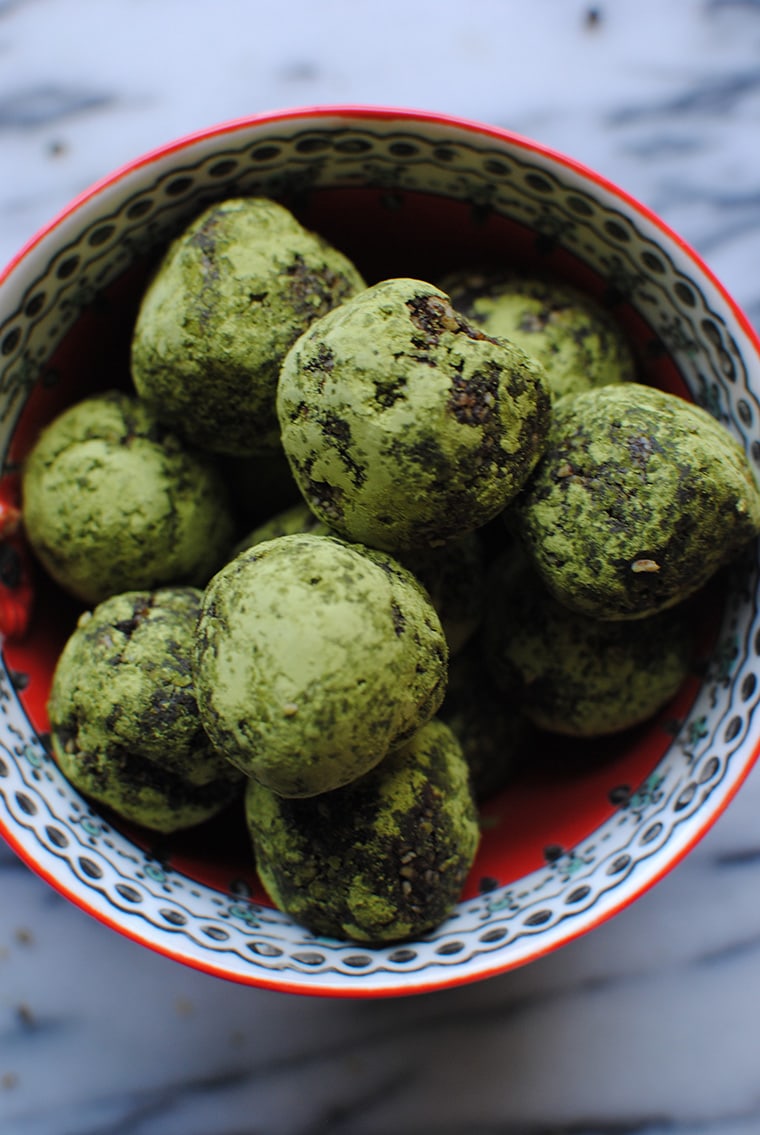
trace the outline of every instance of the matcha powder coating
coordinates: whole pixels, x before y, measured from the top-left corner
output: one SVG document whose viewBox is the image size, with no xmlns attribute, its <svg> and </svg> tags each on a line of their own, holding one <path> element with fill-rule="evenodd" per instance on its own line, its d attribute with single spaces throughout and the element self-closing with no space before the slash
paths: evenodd
<svg viewBox="0 0 760 1135">
<path fill-rule="evenodd" d="M 48 706 L 53 750 L 63 772 L 77 788 L 131 820 L 154 830 L 173 831 L 206 820 L 236 796 L 241 777 L 229 762 L 214 751 L 200 724 L 192 677 L 191 657 L 202 592 L 191 588 L 165 588 L 150 592 L 136 591 L 113 596 L 81 616 L 57 663 Z"/>
<path fill-rule="evenodd" d="M 22 488 L 24 524 L 31 546 L 52 578 L 76 597 L 92 604 L 118 592 L 178 583 L 203 586 L 227 555 L 234 534 L 225 484 L 207 458 L 190 450 L 138 400 L 114 391 L 84 400 L 65 411 L 44 430 L 24 463 Z"/>
<path fill-rule="evenodd" d="M 275 409 L 275 393 L 280 362 L 293 342 L 314 320 L 363 288 L 365 283 L 350 261 L 317 235 L 305 230 L 287 209 L 266 198 L 238 198 L 211 206 L 172 244 L 146 292 L 136 324 L 132 347 L 132 374 L 137 391 L 163 419 L 201 449 L 234 455 L 266 454 L 277 450 L 279 433 Z"/>
<path fill-rule="evenodd" d="M 557 397 L 608 384 L 635 380 L 636 368 L 632 351 L 621 328 L 607 311 L 588 294 L 561 281 L 520 275 L 507 271 L 456 272 L 440 282 L 458 310 L 490 335 L 509 339 L 544 365 L 553 396 Z"/>
<path fill-rule="evenodd" d="M 468 768 L 455 737 L 443 723 L 435 719 L 422 728 L 409 743 L 386 758 L 377 768 L 348 787 L 308 800 L 286 800 L 250 780 L 246 800 L 247 818 L 261 879 L 275 905 L 318 934 L 378 943 L 406 939 L 434 928 L 453 910 L 477 851 L 479 835 L 477 820 L 468 780 Z"/>
<path fill-rule="evenodd" d="M 524 484 L 541 454 L 549 424 L 550 400 L 542 368 L 512 344 L 491 338 L 468 324 L 439 289 L 418 280 L 394 279 L 373 286 L 319 320 L 294 345 L 284 360 L 277 392 L 283 446 L 302 492 L 317 517 L 346 538 L 393 552 L 445 543 L 478 527 L 500 512 Z"/>
<path fill-rule="evenodd" d="M 447 649 L 441 624 L 425 592 L 412 575 L 384 553 L 365 551 L 330 537 L 306 534 L 282 536 L 244 551 L 216 575 L 206 590 L 197 636 L 195 676 L 202 723 L 215 746 L 246 773 L 284 796 L 309 796 L 342 786 L 369 770 L 435 713 L 446 689 Z"/>
<path fill-rule="evenodd" d="M 696 405 L 651 387 L 627 383 L 569 396 L 557 402 L 547 450 L 528 486 L 511 511 L 519 533 L 547 587 L 565 606 L 600 619 L 638 618 L 673 605 L 697 591 L 719 567 L 731 560 L 760 530 L 760 495 L 742 448 L 720 423 Z"/>
<path fill-rule="evenodd" d="M 491 614 L 485 637 L 487 666 L 504 696 L 511 696 L 536 726 L 570 736 L 591 737 L 621 731 L 648 719 L 676 693 L 688 674 L 693 654 L 694 612 L 688 604 L 680 604 L 642 620 L 598 620 L 570 610 L 551 597 L 531 567 L 511 552 L 494 563 L 490 578 Z"/>
</svg>

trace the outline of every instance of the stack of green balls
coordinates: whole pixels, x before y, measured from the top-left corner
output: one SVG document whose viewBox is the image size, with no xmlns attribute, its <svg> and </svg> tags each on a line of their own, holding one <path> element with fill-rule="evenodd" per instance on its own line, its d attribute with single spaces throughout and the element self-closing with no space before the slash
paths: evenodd
<svg viewBox="0 0 760 1135">
<path fill-rule="evenodd" d="M 626 337 L 597 303 L 562 284 L 472 272 L 460 273 L 444 287 L 402 276 L 367 286 L 354 265 L 275 202 L 252 196 L 212 205 L 173 242 L 144 294 L 131 345 L 135 393 L 111 391 L 74 406 L 44 430 L 23 467 L 24 520 L 31 545 L 53 579 L 87 607 L 58 661 L 49 702 L 52 747 L 64 774 L 87 796 L 142 827 L 167 833 L 203 822 L 241 799 L 260 878 L 275 905 L 316 933 L 374 943 L 410 938 L 436 927 L 456 905 L 479 845 L 477 802 L 509 780 L 537 729 L 586 736 L 615 732 L 650 716 L 674 694 L 691 664 L 691 638 L 683 604 L 760 530 L 760 495 L 737 445 L 720 425 L 680 399 L 638 385 Z"/>
</svg>

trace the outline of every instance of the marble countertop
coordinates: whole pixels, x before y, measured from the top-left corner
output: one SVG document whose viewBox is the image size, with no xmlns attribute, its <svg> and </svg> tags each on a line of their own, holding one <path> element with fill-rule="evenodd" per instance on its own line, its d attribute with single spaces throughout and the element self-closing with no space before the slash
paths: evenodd
<svg viewBox="0 0 760 1135">
<path fill-rule="evenodd" d="M 760 766 L 722 818 L 682 864 L 632 907 L 580 940 L 523 969 L 471 986 L 418 998 L 358 1002 L 291 996 L 229 984 L 169 961 L 115 934 L 60 898 L 6 849 L 0 850 L 0 1132 L 4 1135 L 497 1135 L 758 1135 L 760 1131 Z M 527 134 L 594 167 L 650 206 L 696 247 L 756 324 L 760 317 L 760 3 L 754 0 L 616 0 L 591 5 L 571 0 L 386 1 L 380 6 L 342 0 L 289 0 L 288 5 L 227 0 L 0 0 L 0 263 L 77 192 L 138 153 L 201 126 L 266 109 L 320 103 L 403 104 L 475 118 Z"/>
</svg>

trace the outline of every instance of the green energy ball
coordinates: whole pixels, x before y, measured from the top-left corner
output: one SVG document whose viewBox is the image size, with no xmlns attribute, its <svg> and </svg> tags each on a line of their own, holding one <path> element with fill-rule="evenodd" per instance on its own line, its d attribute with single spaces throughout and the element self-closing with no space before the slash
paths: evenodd
<svg viewBox="0 0 760 1135">
<path fill-rule="evenodd" d="M 448 653 L 441 625 L 426 593 L 409 572 L 387 555 L 349 545 L 331 537 L 307 534 L 283 536 L 242 552 L 216 575 L 206 590 L 197 636 L 195 679 L 202 722 L 214 745 L 244 772 L 284 796 L 309 796 L 342 786 L 369 770 L 435 713 L 445 692 Z"/>
<path fill-rule="evenodd" d="M 681 606 L 635 621 L 601 621 L 566 609 L 551 596 L 530 566 L 518 565 L 508 556 L 495 563 L 489 589 L 493 600 L 486 638 L 488 664 L 495 681 L 506 694 L 517 699 L 526 715 L 539 727 L 568 736 L 589 737 L 617 732 L 647 720 L 675 695 L 689 672 L 694 649 L 693 612 Z"/>
<path fill-rule="evenodd" d="M 549 423 L 550 398 L 541 367 L 517 348 L 475 329 L 454 310 L 444 292 L 419 280 L 394 278 L 366 290 L 316 322 L 291 348 L 283 364 L 277 394 L 283 446 L 304 497 L 316 515 L 345 538 L 394 552 L 441 544 L 477 528 L 502 510 L 524 484 L 542 451 Z"/>
<path fill-rule="evenodd" d="M 350 261 L 320 237 L 304 229 L 287 209 L 266 198 L 239 198 L 211 206 L 172 243 L 144 295 L 133 336 L 132 373 L 136 389 L 161 418 L 201 448 L 225 454 L 246 455 L 276 451 L 279 432 L 275 410 L 275 393 L 280 363 L 292 343 L 316 319 L 364 287 L 363 280 Z"/>
<path fill-rule="evenodd" d="M 96 603 L 112 593 L 176 583 L 202 586 L 227 555 L 234 534 L 225 485 L 209 459 L 190 450 L 138 400 L 114 390 L 82 401 L 64 412 L 43 431 L 24 463 L 22 484 L 24 524 L 29 541 L 46 570 L 62 587 L 86 603 Z"/>
<path fill-rule="evenodd" d="M 167 588 L 149 592 L 131 592 L 111 597 L 80 618 L 57 663 L 48 705 L 53 751 L 64 774 L 81 791 L 130 820 L 149 828 L 167 832 L 193 825 L 212 816 L 231 800 L 242 777 L 225 758 L 216 753 L 201 727 L 190 666 L 196 626 L 200 611 L 201 592 L 191 588 Z"/>
<path fill-rule="evenodd" d="M 254 781 L 248 782 L 246 812 L 260 878 L 275 905 L 315 933 L 373 943 L 396 941 L 423 934 L 444 920 L 456 904 L 475 855 L 479 839 L 478 824 L 469 785 L 467 767 L 455 738 L 445 724 L 433 719 L 404 746 L 390 755 L 374 770 L 347 787 L 307 800 L 285 800 Z"/>
<path fill-rule="evenodd" d="M 635 380 L 636 366 L 631 347 L 622 329 L 608 312 L 588 294 L 560 281 L 495 271 L 463 271 L 447 276 L 441 283 L 455 308 L 490 335 L 511 340 L 543 365 L 554 397 L 603 385 Z"/>
<path fill-rule="evenodd" d="M 603 619 L 630 619 L 649 615 L 689 597 L 760 532 L 760 495 L 742 448 L 720 423 L 696 405 L 651 387 L 631 384 L 603 387 L 557 401 L 547 449 L 530 482 L 509 515 L 549 590 L 569 608 Z"/>
<path fill-rule="evenodd" d="M 528 759 L 532 745 L 536 744 L 536 730 L 523 708 L 517 693 L 500 690 L 493 681 L 483 656 L 483 642 L 480 636 L 470 642 L 464 650 L 451 660 L 446 695 L 438 715 L 450 728 L 459 742 L 468 765 L 474 795 L 479 802 L 486 800 L 506 786 Z M 489 596 L 488 606 L 490 615 L 492 604 Z"/>
</svg>

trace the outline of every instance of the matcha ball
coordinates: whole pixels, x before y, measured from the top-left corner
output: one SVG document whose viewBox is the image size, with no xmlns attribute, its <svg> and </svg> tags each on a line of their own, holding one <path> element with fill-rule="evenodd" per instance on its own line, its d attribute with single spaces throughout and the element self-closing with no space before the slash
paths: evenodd
<svg viewBox="0 0 760 1135">
<path fill-rule="evenodd" d="M 458 740 L 469 768 L 473 792 L 478 803 L 487 800 L 511 782 L 520 768 L 524 767 L 537 740 L 535 727 L 524 711 L 517 690 L 503 691 L 494 683 L 485 660 L 483 637 L 479 635 L 451 660 L 446 695 L 438 715 L 450 728 Z M 491 599 L 489 594 L 489 617 L 491 610 Z"/>
<path fill-rule="evenodd" d="M 613 620 L 645 617 L 675 604 L 697 591 L 721 566 L 731 560 L 760 530 L 760 495 L 744 453 L 727 429 L 701 408 L 674 395 L 636 384 L 603 387 L 561 399 L 555 405 L 548 447 L 527 487 L 508 514 L 549 590 L 566 606 L 594 617 Z"/>
<path fill-rule="evenodd" d="M 424 586 L 441 621 L 450 654 L 458 652 L 480 623 L 483 608 L 484 560 L 477 534 L 472 533 L 441 548 L 425 548 L 418 552 L 405 553 L 398 558 Z M 302 502 L 274 516 L 248 534 L 236 547 L 236 553 L 273 538 L 298 533 L 331 534 L 331 530 Z"/>
<path fill-rule="evenodd" d="M 284 360 L 278 390 L 278 408 L 284 449 L 302 493 L 315 515 L 345 538 L 396 553 L 442 544 L 474 530 L 500 512 L 524 484 L 542 452 L 549 424 L 550 398 L 541 367 L 516 347 L 478 331 L 453 309 L 445 293 L 429 284 L 412 279 L 392 279 L 369 288 L 319 320 L 296 341 Z"/>
<path fill-rule="evenodd" d="M 137 399 L 113 390 L 83 401 L 65 411 L 44 430 L 24 462 L 22 480 L 24 525 L 30 544 L 51 577 L 76 598 L 92 604 L 119 592 L 174 583 L 202 586 L 227 556 L 234 535 L 225 488 L 217 471 L 207 458 L 190 450 Z"/>
<path fill-rule="evenodd" d="M 275 408 L 275 394 L 280 363 L 290 346 L 312 321 L 364 288 L 364 281 L 350 261 L 317 235 L 304 229 L 289 211 L 272 200 L 253 197 L 228 200 L 209 207 L 171 245 L 145 293 L 137 319 L 132 344 L 132 374 L 137 391 L 165 421 L 201 449 L 240 456 L 276 452 L 279 432 Z"/>
<path fill-rule="evenodd" d="M 52 749 L 63 772 L 76 788 L 129 820 L 164 833 L 193 825 L 212 816 L 232 799 L 242 778 L 229 762 L 214 750 L 201 725 L 193 685 L 191 660 L 202 593 L 194 588 L 166 588 L 153 591 L 136 591 L 113 596 L 81 616 L 57 663 L 48 704 Z"/>
<path fill-rule="evenodd" d="M 494 565 L 488 588 L 493 600 L 486 635 L 486 655 L 491 674 L 505 694 L 516 699 L 533 724 L 550 731 L 575 737 L 590 737 L 618 732 L 647 720 L 675 695 L 689 672 L 694 650 L 694 611 L 682 605 L 636 621 L 601 621 L 567 609 L 554 599 L 528 563 L 507 554 Z"/>
<path fill-rule="evenodd" d="M 275 905 L 316 934 L 373 943 L 391 942 L 420 935 L 440 924 L 455 906 L 473 862 L 479 838 L 475 809 L 469 787 L 467 767 L 453 733 L 441 722 L 433 719 L 371 772 L 344 788 L 306 800 L 285 800 L 255 781 L 248 782 L 246 812 L 260 878 Z"/>
<path fill-rule="evenodd" d="M 509 339 L 543 364 L 552 393 L 556 397 L 612 383 L 633 381 L 637 374 L 632 349 L 622 329 L 611 314 L 588 294 L 562 281 L 498 270 L 472 271 L 452 273 L 441 282 L 441 287 L 448 293 L 455 308 L 473 323 L 492 336 Z"/>
<path fill-rule="evenodd" d="M 244 551 L 222 569 L 206 588 L 198 629 L 194 670 L 199 708 L 204 727 L 215 746 L 247 774 L 283 796 L 308 796 L 338 788 L 367 772 L 435 713 L 446 689 L 447 648 L 440 622 L 426 593 L 410 573 L 389 556 L 324 536 L 304 534 L 283 536 Z"/>
</svg>

